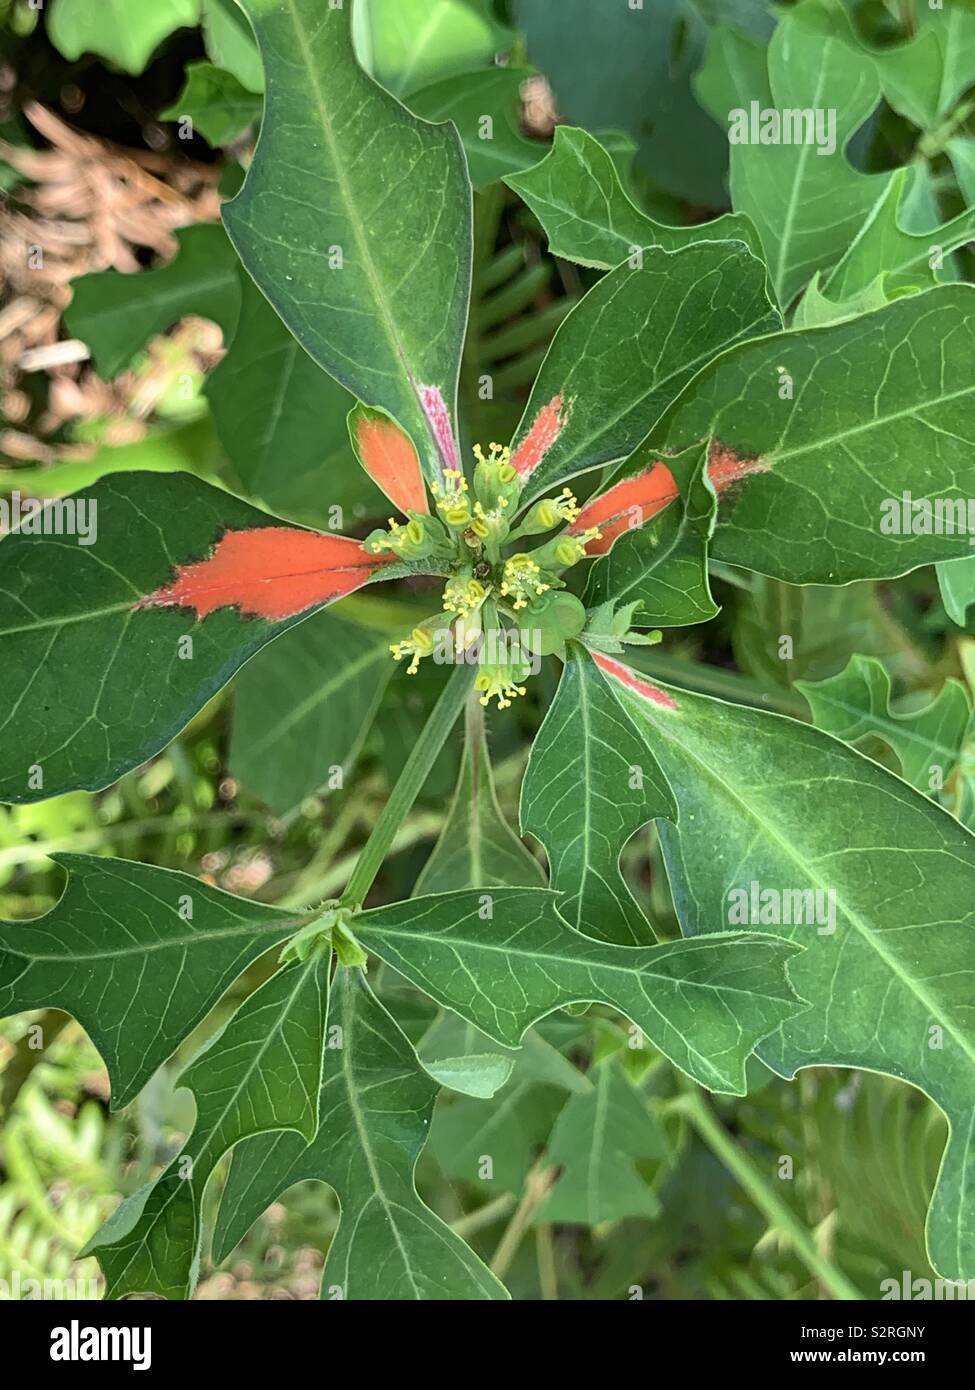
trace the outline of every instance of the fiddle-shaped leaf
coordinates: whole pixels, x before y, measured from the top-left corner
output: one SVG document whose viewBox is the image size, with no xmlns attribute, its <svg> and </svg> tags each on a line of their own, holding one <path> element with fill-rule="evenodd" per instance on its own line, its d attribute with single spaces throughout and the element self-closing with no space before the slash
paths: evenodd
<svg viewBox="0 0 975 1390">
<path fill-rule="evenodd" d="M 623 1012 L 661 1052 L 702 1084 L 719 1091 L 742 1095 L 745 1088 L 745 1061 L 758 1042 L 804 1005 L 793 995 L 785 969 L 795 948 L 770 939 L 761 943 L 741 934 L 645 947 L 623 947 L 587 938 L 567 925 L 556 912 L 557 894 L 539 889 L 499 888 L 486 892 L 453 892 L 368 910 L 354 918 L 354 930 L 361 944 L 430 996 L 506 1046 L 517 1046 L 527 1028 L 554 1010 L 573 1003 L 600 1001 Z"/>
<path fill-rule="evenodd" d="M 93 53 L 133 75 L 142 74 L 158 44 L 182 26 L 191 28 L 199 22 L 201 0 L 153 0 L 147 4 L 133 4 L 131 0 L 105 0 L 94 6 L 87 0 L 58 0 L 48 11 L 47 27 L 51 43 L 72 62 L 87 53 Z"/>
<path fill-rule="evenodd" d="M 317 1133 L 329 991 L 329 956 L 314 952 L 307 960 L 284 966 L 246 1000 L 223 1029 L 207 1044 L 181 1076 L 179 1084 L 193 1091 L 197 1113 L 191 1137 L 160 1178 L 125 1200 L 89 1242 L 84 1253 L 96 1253 L 106 1279 L 106 1299 L 146 1292 L 181 1300 L 190 1297 L 198 1274 L 202 1203 L 208 1183 L 220 1158 L 237 1144 L 268 1132 L 288 1131 L 307 1143 Z"/>
<path fill-rule="evenodd" d="M 887 186 L 849 247 L 828 278 L 826 290 L 831 299 L 849 300 L 864 292 L 883 274 L 885 291 L 932 287 L 943 277 L 938 274 L 945 256 L 958 247 L 970 241 L 975 233 L 975 209 L 967 209 L 942 225 L 920 232 L 906 229 L 901 222 L 903 202 L 910 170 L 902 169 L 892 172 Z"/>
<path fill-rule="evenodd" d="M 971 1005 L 975 967 L 975 838 L 947 813 L 894 776 L 827 734 L 779 716 L 680 691 L 661 691 L 628 669 L 597 656 L 625 710 L 643 732 L 676 796 L 682 814 L 676 830 L 664 821 L 658 826 L 681 925 L 693 941 L 733 928 L 773 933 L 806 947 L 790 969 L 797 992 L 811 1004 L 758 1047 L 759 1056 L 784 1078 L 807 1066 L 850 1066 L 897 1076 L 924 1090 L 950 1119 L 951 1133 L 928 1221 L 928 1241 L 933 1263 L 946 1278 L 969 1278 L 975 1268 L 975 1130 L 975 1019 Z"/>
<path fill-rule="evenodd" d="M 934 699 L 922 707 L 902 712 L 891 709 L 890 677 L 880 661 L 856 653 L 841 673 L 816 683 L 801 681 L 796 683 L 808 702 L 816 725 L 846 742 L 856 744 L 867 738 L 879 738 L 896 754 L 903 776 L 911 785 L 948 808 L 972 829 L 971 808 L 975 799 L 975 723 L 970 696 L 965 686 L 953 678 L 946 681 Z"/>
<path fill-rule="evenodd" d="M 891 176 L 886 173 L 863 174 L 847 160 L 848 142 L 879 104 L 881 91 L 875 65 L 821 0 L 805 0 L 780 20 L 767 49 L 767 72 L 747 76 L 748 91 L 735 91 L 736 106 L 712 111 L 731 141 L 730 187 L 734 211 L 747 214 L 758 230 L 779 301 L 785 309 L 816 271 L 834 266 L 856 236 Z M 798 132 L 787 122 L 799 120 Z"/>
<path fill-rule="evenodd" d="M 229 895 L 189 875 L 121 860 L 63 854 L 55 858 L 69 874 L 63 898 L 45 917 L 27 922 L 0 924 L 0 1016 L 48 1007 L 65 1009 L 85 1028 L 109 1069 L 113 1109 L 124 1107 L 203 1019 L 223 993 L 253 960 L 297 930 L 300 920 L 283 910 Z"/>
<path fill-rule="evenodd" d="M 727 214 L 708 223 L 672 227 L 656 221 L 636 206 L 623 187 L 611 156 L 595 137 L 585 130 L 561 125 L 555 128 L 553 148 L 539 163 L 521 173 L 507 175 L 503 181 L 521 197 L 542 224 L 552 254 L 583 265 L 609 270 L 647 247 L 655 246 L 674 251 L 697 241 L 734 240 L 744 242 L 756 257 L 762 257 L 761 241 L 749 218 L 740 213 Z"/>
<path fill-rule="evenodd" d="M 625 945 L 648 945 L 657 939 L 623 878 L 618 860 L 623 846 L 638 828 L 660 815 L 676 820 L 678 812 L 671 791 L 654 760 L 648 756 L 645 741 L 608 689 L 586 651 L 572 643 L 557 693 L 534 742 L 522 787 L 520 817 L 523 830 L 536 836 L 545 846 L 551 866 L 551 888 L 566 895 L 559 910 L 569 923 L 586 936 Z"/>
<path fill-rule="evenodd" d="M 310 1143 L 293 1134 L 264 1135 L 245 1141 L 235 1151 L 214 1234 L 214 1258 L 223 1260 L 265 1209 L 294 1183 L 311 1179 L 327 1182 L 337 1194 L 342 1213 L 338 1229 L 330 1244 L 323 1277 L 322 1296 L 365 1301 L 506 1299 L 506 1291 L 468 1247 L 418 1197 L 412 1174 L 427 1137 L 438 1087 L 417 1060 L 413 1048 L 358 971 L 339 970 L 334 983 L 328 1045 L 325 1050 L 320 1129 Z"/>
</svg>

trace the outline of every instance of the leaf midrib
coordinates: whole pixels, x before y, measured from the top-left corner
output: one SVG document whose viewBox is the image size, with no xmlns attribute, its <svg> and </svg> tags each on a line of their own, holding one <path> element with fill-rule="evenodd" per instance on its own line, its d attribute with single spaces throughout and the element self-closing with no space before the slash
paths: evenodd
<svg viewBox="0 0 975 1390">
<path fill-rule="evenodd" d="M 507 960 L 518 958 L 544 965 L 556 961 L 590 971 L 609 971 L 632 980 L 657 979 L 668 985 L 681 988 L 706 989 L 718 994 L 728 993 L 783 1002 L 782 995 L 761 993 L 729 984 L 685 979 L 660 973 L 650 966 L 630 967 L 561 954 L 542 954 L 518 948 L 510 944 L 492 943 L 477 935 L 466 938 L 453 934 L 419 932 L 387 925 L 366 924 L 359 918 L 358 932 L 366 941 L 370 933 L 379 938 L 403 939 L 451 949 L 460 946 L 503 956 Z M 715 933 L 674 943 L 664 943 L 651 947 L 618 947 L 623 951 L 647 951 L 668 957 L 681 954 L 678 948 L 692 941 L 718 943 L 720 939 L 746 942 L 753 938 L 748 932 Z M 612 948 L 611 944 L 593 940 L 591 945 Z M 781 944 L 783 938 L 773 938 Z"/>
<path fill-rule="evenodd" d="M 338 152 L 338 148 L 309 41 L 300 22 L 295 0 L 284 0 L 302 57 L 339 188 L 359 255 L 377 307 L 384 332 L 395 357 L 399 361 L 417 404 L 417 416 L 423 419 L 426 431 L 436 450 L 437 442 L 426 416 L 419 408 L 420 403 L 418 383 L 409 365 L 408 355 L 371 252 L 356 202 L 353 198 L 346 171 Z"/>
<path fill-rule="evenodd" d="M 366 1161 L 373 1189 L 384 1210 L 415 1299 L 421 1301 L 422 1295 L 413 1272 L 412 1264 L 394 1215 L 395 1206 L 390 1201 L 384 1189 L 362 1110 L 358 1100 L 357 1084 L 352 1065 L 355 1031 L 358 1020 L 354 997 L 347 1015 L 346 1029 L 348 1035 L 343 1050 L 342 1069 L 347 1101 L 357 1132 L 361 1149 Z M 343 986 L 347 991 L 353 987 L 347 978 Z"/>
<path fill-rule="evenodd" d="M 131 956 L 144 956 L 161 950 L 180 949 L 216 941 L 224 942 L 239 937 L 254 936 L 269 932 L 286 932 L 299 927 L 306 921 L 307 917 L 296 917 L 263 924 L 243 925 L 223 931 L 199 932 L 186 936 L 168 938 L 162 941 L 123 947 L 113 950 L 85 953 L 66 946 L 64 954 L 34 953 L 29 954 L 11 945 L 0 934 L 0 947 L 14 957 L 31 963 L 56 962 L 60 964 L 107 959 L 115 960 Z M 34 922 L 28 921 L 17 925 L 27 927 L 40 925 L 45 919 L 41 918 Z"/>
</svg>

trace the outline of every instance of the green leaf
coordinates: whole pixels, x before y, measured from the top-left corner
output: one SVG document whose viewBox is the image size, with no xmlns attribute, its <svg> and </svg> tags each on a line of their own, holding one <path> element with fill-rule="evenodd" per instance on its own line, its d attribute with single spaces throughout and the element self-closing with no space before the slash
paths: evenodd
<svg viewBox="0 0 975 1390">
<path fill-rule="evenodd" d="M 460 141 L 452 126 L 433 126 L 413 116 L 360 69 L 351 50 L 349 7 L 323 10 L 316 0 L 245 0 L 244 7 L 256 32 L 267 71 L 268 112 L 243 190 L 223 208 L 224 221 L 245 266 L 309 355 L 366 404 L 385 410 L 413 437 L 430 480 L 457 460 L 448 417 L 453 408 L 469 298 L 471 247 L 471 192 Z"/>
<path fill-rule="evenodd" d="M 969 286 L 951 285 L 899 300 L 874 313 L 823 328 L 781 333 L 736 346 L 701 370 L 652 430 L 645 450 L 635 453 L 626 471 L 644 469 L 650 460 L 712 435 L 714 452 L 739 478 L 721 498 L 712 549 L 714 558 L 794 583 L 842 584 L 855 579 L 895 576 L 924 564 L 970 554 L 967 529 L 931 535 L 920 527 L 906 535 L 897 517 L 905 491 L 927 500 L 964 503 L 970 491 L 972 408 L 975 397 L 975 295 Z"/>
<path fill-rule="evenodd" d="M 72 61 L 87 53 L 93 53 L 133 75 L 142 73 L 158 45 L 180 27 L 193 27 L 199 22 L 200 0 L 153 0 L 149 3 L 135 3 L 131 0 L 102 0 L 96 5 L 87 0 L 57 0 L 49 9 L 47 24 L 49 39 L 65 57 Z"/>
<path fill-rule="evenodd" d="M 527 1027 L 556 1009 L 575 1002 L 603 1001 L 628 1016 L 673 1063 L 712 1089 L 741 1095 L 745 1088 L 744 1062 L 756 1043 L 799 1007 L 784 972 L 789 956 L 776 941 L 756 942 L 739 935 L 647 947 L 623 947 L 591 940 L 564 924 L 555 910 L 556 895 L 540 889 L 498 888 L 489 893 L 449 893 L 365 911 L 354 919 L 357 938 L 413 984 L 505 1046 L 517 1046 Z"/>
<path fill-rule="evenodd" d="M 258 795 L 279 816 L 285 816 L 320 787 L 342 788 L 376 715 L 387 682 L 394 670 L 388 640 L 324 612 L 281 638 L 270 651 L 258 655 L 236 679 L 230 767 L 246 788 Z"/>
<path fill-rule="evenodd" d="M 175 260 L 159 269 L 126 274 L 113 270 L 94 272 L 72 281 L 73 298 L 64 315 L 68 332 L 89 345 L 98 374 L 108 381 L 127 367 L 153 336 L 167 329 L 190 313 L 214 320 L 222 329 L 227 343 L 232 338 L 240 309 L 240 293 L 237 260 L 223 230 L 216 225 L 200 224 L 176 231 L 179 249 Z"/>
<path fill-rule="evenodd" d="M 361 62 L 385 88 L 401 97 L 432 82 L 493 61 L 496 52 L 503 47 L 507 31 L 493 21 L 490 4 L 480 0 L 368 0 L 359 2 L 355 28 L 356 47 Z"/>
<path fill-rule="evenodd" d="M 264 85 L 260 54 L 249 23 L 241 7 L 233 0 L 202 0 L 203 10 L 202 19 L 205 46 L 208 56 L 215 65 L 232 73 L 245 89 L 254 93 L 262 93 Z"/>
<path fill-rule="evenodd" d="M 330 1245 L 323 1278 L 322 1296 L 361 1300 L 473 1300 L 506 1298 L 506 1291 L 467 1246 L 418 1198 L 412 1174 L 427 1136 L 438 1087 L 418 1063 L 411 1045 L 357 971 L 339 970 L 335 981 L 321 1102 L 321 1125 L 316 1137 L 307 1145 L 294 1135 L 282 1134 L 244 1141 L 235 1152 L 214 1235 L 215 1259 L 223 1260 L 267 1206 L 296 1182 L 312 1179 L 327 1182 L 337 1194 L 343 1215 Z"/>
<path fill-rule="evenodd" d="M 547 1139 L 551 1128 L 565 1102 L 564 1093 L 550 1085 L 516 1079 L 490 1099 L 457 1098 L 438 1105 L 433 1118 L 430 1136 L 430 1152 L 442 1170 L 452 1178 L 472 1184 L 492 1197 L 506 1192 L 518 1195 L 523 1192 L 525 1179 Z M 490 1171 L 483 1162 L 490 1158 Z"/>
<path fill-rule="evenodd" d="M 942 563 L 937 566 L 937 573 L 942 599 L 949 618 L 960 627 L 966 627 L 968 610 L 975 604 L 975 554 L 966 559 L 950 563 Z"/>
<path fill-rule="evenodd" d="M 835 300 L 827 296 L 821 285 L 822 273 L 817 271 L 806 287 L 792 317 L 791 327 L 797 330 L 824 326 L 883 308 L 892 300 L 912 291 L 903 289 L 899 292 L 888 292 L 888 277 L 883 271 L 864 288 L 846 299 Z"/>
<path fill-rule="evenodd" d="M 125 861 L 75 855 L 56 855 L 69 876 L 64 895 L 52 911 L 38 920 L 0 925 L 0 1016 L 44 1007 L 60 1007 L 77 1019 L 98 1049 L 111 1075 L 113 1109 L 124 1107 L 205 1016 L 230 984 L 258 957 L 297 929 L 293 913 L 231 896 L 189 875 Z"/>
<path fill-rule="evenodd" d="M 201 61 L 186 65 L 184 87 L 175 102 L 159 115 L 161 120 L 184 121 L 187 117 L 213 147 L 230 144 L 260 118 L 262 109 L 261 97 L 245 88 L 233 74 L 207 62 Z"/>
<path fill-rule="evenodd" d="M 547 1223 L 594 1226 L 631 1217 L 656 1218 L 661 1208 L 655 1193 L 638 1171 L 635 1161 L 666 1158 L 670 1148 L 664 1130 L 649 1109 L 647 1099 L 639 1093 L 612 1058 L 595 1068 L 595 1085 L 587 1092 L 571 1096 L 556 1122 L 544 1157 L 562 1169 L 555 1186 L 533 1216 L 534 1224 Z"/>
<path fill-rule="evenodd" d="M 758 229 L 780 303 L 786 307 L 815 272 L 835 264 L 853 240 L 890 178 L 887 173 L 863 174 L 847 161 L 845 150 L 850 139 L 879 104 L 880 84 L 872 61 L 850 42 L 820 0 L 807 0 L 780 20 L 768 48 L 767 80 L 746 93 L 737 93 L 738 106 L 714 114 L 728 128 L 732 146 L 730 184 L 734 211 L 747 214 Z M 835 150 L 829 153 L 828 130 L 823 129 L 824 142 L 761 143 L 754 130 L 753 114 L 771 109 L 819 113 L 831 121 L 835 112 Z M 745 144 L 735 138 L 741 132 L 748 136 Z"/>
<path fill-rule="evenodd" d="M 90 458 L 71 460 L 57 464 L 0 471 L 0 488 L 21 488 L 39 499 L 59 498 L 87 487 L 111 474 L 125 472 L 188 472 L 212 481 L 222 459 L 220 447 L 208 416 L 203 416 L 178 425 L 161 425 L 152 429 L 142 438 L 126 444 L 100 446 Z"/>
<path fill-rule="evenodd" d="M 514 1064 L 512 1060 L 499 1054 L 471 1054 L 459 1056 L 423 1059 L 423 1066 L 430 1076 L 440 1085 L 464 1095 L 482 1099 L 491 1097 L 509 1080 Z"/>
<path fill-rule="evenodd" d="M 621 875 L 619 858 L 623 846 L 640 826 L 661 815 L 676 820 L 677 808 L 665 779 L 647 751 L 645 741 L 623 712 L 590 657 L 576 644 L 570 644 L 569 655 L 557 692 L 534 742 L 522 787 L 520 817 L 523 831 L 534 834 L 545 846 L 550 862 L 552 889 L 567 895 L 559 910 L 572 926 L 587 936 L 624 945 L 646 945 L 656 940 L 653 931 Z"/>
<path fill-rule="evenodd" d="M 450 120 L 455 124 L 465 149 L 471 180 L 475 189 L 480 190 L 516 171 L 534 165 L 545 148 L 539 141 L 527 139 L 518 128 L 521 106 L 520 89 L 533 70 L 524 68 L 494 67 L 466 72 L 445 78 L 412 92 L 406 100 L 409 109 L 422 118 L 436 122 Z"/>
<path fill-rule="evenodd" d="M 655 247 L 640 253 L 634 264 L 623 263 L 601 279 L 563 321 L 543 362 L 512 445 L 512 461 L 526 479 L 523 504 L 585 470 L 626 457 L 698 369 L 736 340 L 770 332 L 781 323 L 766 294 L 764 266 L 742 244 L 703 242 L 672 252 Z M 560 427 L 539 460 L 529 458 L 539 421 L 557 402 Z"/>
<path fill-rule="evenodd" d="M 472 700 L 467 706 L 465 748 L 457 783 L 441 834 L 414 887 L 413 896 L 467 888 L 506 886 L 540 886 L 545 879 L 539 864 L 506 822 L 497 799 L 481 707 Z"/>
<path fill-rule="evenodd" d="M 806 945 L 790 970 L 797 991 L 812 1007 L 790 1019 L 758 1049 L 762 1060 L 785 1078 L 808 1066 L 851 1066 L 899 1077 L 922 1089 L 947 1113 L 952 1132 L 927 1228 L 933 1263 L 946 1278 L 969 1278 L 975 1273 L 975 1146 L 972 1142 L 975 1107 L 975 1037 L 971 1004 L 975 951 L 975 838 L 944 811 L 892 775 L 823 732 L 768 713 L 673 690 L 665 704 L 633 675 L 614 686 L 629 716 L 642 727 L 680 805 L 679 827 L 658 826 L 681 924 L 692 938 L 739 925 Z"/>
<path fill-rule="evenodd" d="M 942 225 L 920 232 L 907 231 L 899 221 L 905 189 L 912 172 L 906 168 L 894 171 L 862 227 L 829 278 L 826 288 L 832 298 L 849 299 L 866 291 L 879 275 L 884 274 L 885 289 L 918 289 L 932 286 L 942 279 L 935 272 L 941 265 L 944 256 L 972 239 L 975 228 L 975 208 L 965 211 Z"/>
<path fill-rule="evenodd" d="M 906 43 L 869 49 L 870 57 L 878 71 L 885 97 L 892 107 L 924 130 L 930 131 L 945 117 L 971 84 L 971 74 L 975 58 L 975 15 L 952 3 L 943 12 L 926 6 L 919 9 L 916 34 Z"/>
<path fill-rule="evenodd" d="M 417 1047 L 418 1057 L 428 1072 L 444 1086 L 476 1099 L 489 1099 L 509 1081 L 515 1070 L 520 1081 L 530 1080 L 560 1087 L 571 1092 L 589 1089 L 589 1082 L 559 1051 L 534 1030 L 525 1035 L 522 1048 L 499 1050 L 496 1044 L 477 1028 L 450 1011 L 441 1011 L 440 1015 L 424 1034 Z"/>
<path fill-rule="evenodd" d="M 790 585 L 755 574 L 748 588 L 737 592 L 734 603 L 732 639 L 736 662 L 742 671 L 756 677 L 765 691 L 791 687 L 798 679 L 819 680 L 837 673 L 857 651 L 890 662 L 893 670 L 902 669 L 905 675 L 915 668 L 904 648 L 902 630 L 891 623 L 879 587 L 869 582 L 843 586 Z M 760 708 L 766 698 L 760 691 L 755 702 Z"/>
<path fill-rule="evenodd" d="M 694 444 L 682 454 L 668 459 L 666 464 L 681 494 L 678 506 L 666 506 L 657 517 L 643 525 L 623 531 L 607 554 L 593 564 L 588 581 L 585 600 L 590 607 L 606 603 L 637 606 L 629 621 L 644 626 L 679 626 L 707 621 L 719 611 L 710 594 L 707 564 L 707 546 L 714 526 L 715 496 L 706 479 L 707 446 Z"/>
<path fill-rule="evenodd" d="M 553 254 L 586 266 L 611 269 L 640 249 L 656 245 L 672 251 L 703 240 L 737 240 L 745 243 L 757 258 L 762 256 L 761 240 L 747 216 L 729 213 L 711 222 L 689 226 L 668 226 L 654 220 L 636 206 L 625 191 L 612 158 L 595 137 L 584 130 L 562 125 L 556 127 L 552 149 L 541 162 L 523 173 L 506 176 L 504 181 L 523 199 L 541 223 Z"/>
<path fill-rule="evenodd" d="M 951 162 L 960 191 L 966 205 L 975 204 L 975 138 L 963 136 L 951 138 L 946 144 L 945 151 Z"/>
<path fill-rule="evenodd" d="M 923 707 L 903 713 L 892 710 L 890 675 L 878 660 L 856 654 L 840 674 L 816 683 L 800 681 L 796 684 L 808 700 L 816 726 L 852 745 L 872 736 L 883 739 L 898 757 L 904 778 L 917 790 L 929 795 L 945 784 L 958 761 L 972 714 L 972 703 L 966 689 L 958 680 L 947 679 L 935 699 Z"/>
<path fill-rule="evenodd" d="M 89 539 L 37 533 L 16 530 L 0 543 L 0 636 L 5 648 L 0 672 L 0 704 L 7 727 L 17 720 L 17 738 L 5 738 L 0 756 L 0 801 L 33 801 L 75 788 L 99 789 L 162 748 L 254 653 L 301 618 L 371 579 L 396 573 L 398 566 L 373 566 L 357 541 L 295 528 L 187 474 L 116 474 L 70 500 L 74 517 L 86 516 Z M 39 530 L 52 511 L 24 518 Z"/>
<path fill-rule="evenodd" d="M 315 955 L 305 962 L 285 966 L 247 999 L 219 1034 L 207 1044 L 181 1076 L 179 1084 L 194 1092 L 197 1114 L 191 1137 L 160 1178 L 123 1202 L 91 1240 L 83 1253 L 96 1252 L 106 1278 L 106 1299 L 147 1292 L 174 1299 L 190 1298 L 198 1273 L 202 1205 L 208 1182 L 222 1156 L 241 1141 L 275 1131 L 297 1132 L 298 1141 L 314 1139 L 318 1125 L 329 989 L 329 956 Z"/>
</svg>

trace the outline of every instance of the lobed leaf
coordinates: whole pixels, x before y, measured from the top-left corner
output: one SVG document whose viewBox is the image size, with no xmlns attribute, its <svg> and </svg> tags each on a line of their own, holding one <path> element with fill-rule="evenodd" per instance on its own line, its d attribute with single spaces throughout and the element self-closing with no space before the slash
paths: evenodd
<svg viewBox="0 0 975 1390">
<path fill-rule="evenodd" d="M 59 903 L 44 917 L 28 922 L 0 924 L 0 1016 L 49 1006 L 66 1010 L 85 1028 L 109 1070 L 114 1110 L 126 1105 L 203 1019 L 229 985 L 263 953 L 295 932 L 299 922 L 292 913 L 229 895 L 181 872 L 119 860 L 59 853 L 54 860 L 68 871 L 67 885 Z"/>
<path fill-rule="evenodd" d="M 660 692 L 623 667 L 609 677 L 628 716 L 642 728 L 681 808 L 677 831 L 663 821 L 658 827 L 682 928 L 695 941 L 737 925 L 805 945 L 791 969 L 796 989 L 811 1007 L 788 1020 L 758 1048 L 761 1059 L 787 1079 L 807 1066 L 851 1066 L 896 1076 L 924 1090 L 949 1117 L 951 1132 L 927 1225 L 932 1261 L 946 1278 L 968 1278 L 975 1267 L 975 1211 L 973 1207 L 975 1063 L 975 838 L 933 802 L 825 733 L 782 717 L 683 692 Z"/>
<path fill-rule="evenodd" d="M 427 1137 L 438 1087 L 417 1060 L 409 1042 L 357 971 L 339 970 L 334 984 L 330 1041 L 326 1049 L 318 1134 L 308 1144 L 293 1134 L 264 1135 L 244 1141 L 235 1151 L 214 1234 L 215 1259 L 224 1259 L 268 1205 L 296 1182 L 314 1179 L 327 1182 L 336 1193 L 343 1214 L 330 1246 L 323 1276 L 322 1296 L 359 1300 L 493 1300 L 507 1298 L 506 1291 L 468 1247 L 418 1197 L 412 1174 Z"/>
<path fill-rule="evenodd" d="M 206 1045 L 179 1079 L 194 1095 L 198 1112 L 190 1139 L 160 1177 L 123 1202 L 85 1247 L 84 1253 L 96 1252 L 106 1278 L 106 1299 L 147 1292 L 174 1299 L 190 1298 L 198 1274 L 202 1203 L 207 1186 L 219 1159 L 236 1144 L 268 1132 L 287 1131 L 308 1142 L 317 1132 L 329 990 L 329 958 L 315 954 L 306 961 L 285 966 L 249 996 L 220 1033 Z"/>
<path fill-rule="evenodd" d="M 785 970 L 791 954 L 773 941 L 759 942 L 737 935 L 647 947 L 623 947 L 589 939 L 565 924 L 556 911 L 557 895 L 540 889 L 498 888 L 485 895 L 468 891 L 437 895 L 368 910 L 355 918 L 355 932 L 362 944 L 430 996 L 506 1046 L 517 1046 L 528 1027 L 554 1010 L 572 1003 L 598 1001 L 611 1005 L 630 1018 L 671 1061 L 710 1089 L 741 1095 L 745 1088 L 744 1063 L 757 1042 L 803 1005 L 793 996 Z"/>
<path fill-rule="evenodd" d="M 618 861 L 623 847 L 637 829 L 659 815 L 677 820 L 678 810 L 667 782 L 647 750 L 645 741 L 608 689 L 589 655 L 577 644 L 572 644 L 557 692 L 533 744 L 522 787 L 520 817 L 523 830 L 539 838 L 549 856 L 552 889 L 566 895 L 558 910 L 574 928 L 592 938 L 624 945 L 649 945 L 657 938 L 623 878 Z"/>
</svg>

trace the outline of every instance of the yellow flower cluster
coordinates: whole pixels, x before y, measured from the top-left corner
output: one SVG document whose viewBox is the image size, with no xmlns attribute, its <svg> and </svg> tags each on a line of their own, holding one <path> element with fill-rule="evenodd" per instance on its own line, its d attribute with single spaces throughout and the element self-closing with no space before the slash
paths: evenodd
<svg viewBox="0 0 975 1390">
<path fill-rule="evenodd" d="M 500 590 L 502 595 L 512 600 L 512 607 L 516 610 L 526 608 L 531 600 L 547 592 L 551 586 L 540 579 L 541 571 L 539 565 L 526 553 L 520 553 L 511 557 L 505 562 Z"/>
</svg>

